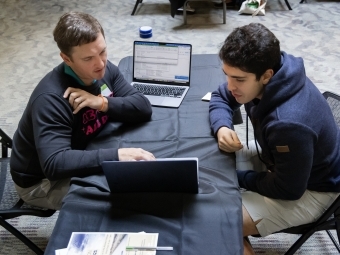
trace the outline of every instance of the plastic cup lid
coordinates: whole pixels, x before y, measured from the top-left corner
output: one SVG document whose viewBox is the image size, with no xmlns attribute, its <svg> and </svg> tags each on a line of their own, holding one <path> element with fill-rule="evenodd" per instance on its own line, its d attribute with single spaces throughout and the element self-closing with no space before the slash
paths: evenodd
<svg viewBox="0 0 340 255">
<path fill-rule="evenodd" d="M 139 27 L 141 28 L 139 29 L 141 33 L 151 33 L 152 31 L 152 27 L 148 26 L 141 26 L 143 27 Z"/>
</svg>

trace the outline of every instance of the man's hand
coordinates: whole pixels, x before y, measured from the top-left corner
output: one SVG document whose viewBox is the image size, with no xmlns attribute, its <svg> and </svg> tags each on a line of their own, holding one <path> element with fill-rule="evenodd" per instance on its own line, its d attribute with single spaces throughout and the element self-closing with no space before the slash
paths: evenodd
<svg viewBox="0 0 340 255">
<path fill-rule="evenodd" d="M 103 112 L 107 111 L 107 98 L 105 97 L 99 97 L 91 94 L 83 90 L 77 88 L 69 87 L 68 87 L 63 96 L 64 98 L 68 98 L 69 102 L 72 107 L 74 111 L 73 112 L 75 115 L 80 110 L 85 107 L 89 107 L 93 109 L 99 110 L 101 109 L 103 104 L 103 99 L 104 101 L 104 107 Z"/>
<path fill-rule="evenodd" d="M 240 141 L 235 131 L 232 130 L 226 127 L 221 127 L 218 131 L 217 133 L 218 143 L 219 148 L 224 151 L 229 153 L 237 151 L 243 148 L 243 146 Z"/>
<path fill-rule="evenodd" d="M 119 150 L 118 148 L 118 153 L 119 161 L 133 161 L 144 160 L 148 161 L 151 160 L 155 160 L 155 158 L 153 154 L 140 148 L 120 148 Z"/>
</svg>

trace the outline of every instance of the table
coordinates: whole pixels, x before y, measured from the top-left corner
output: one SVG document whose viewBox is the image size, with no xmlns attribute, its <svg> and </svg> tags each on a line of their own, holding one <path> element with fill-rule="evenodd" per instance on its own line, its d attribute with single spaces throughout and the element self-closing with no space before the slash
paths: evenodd
<svg viewBox="0 0 340 255">
<path fill-rule="evenodd" d="M 179 108 L 167 108 L 153 107 L 152 121 L 133 126 L 120 123 L 109 123 L 100 135 L 89 145 L 88 149 L 115 147 L 139 147 L 151 151 L 157 157 L 199 157 L 200 177 L 199 194 L 159 193 L 140 193 L 110 194 L 106 180 L 103 175 L 96 175 L 83 178 L 72 178 L 70 190 L 66 196 L 54 229 L 44 254 L 54 254 L 55 249 L 60 249 L 66 247 L 72 232 L 83 231 L 122 232 L 138 232 L 142 231 L 159 234 L 158 246 L 174 246 L 174 251 L 157 251 L 157 255 L 216 255 L 243 254 L 241 197 L 239 192 L 237 178 L 235 171 L 235 161 L 234 154 L 223 153 L 218 148 L 217 143 L 210 130 L 208 114 L 208 103 L 200 100 L 206 93 L 215 90 L 225 79 L 218 56 L 206 53 L 205 55 L 193 55 L 192 62 L 192 80 L 191 87 L 184 100 Z M 119 68 L 130 83 L 132 66 L 131 57 L 127 57 L 120 62 Z"/>
</svg>

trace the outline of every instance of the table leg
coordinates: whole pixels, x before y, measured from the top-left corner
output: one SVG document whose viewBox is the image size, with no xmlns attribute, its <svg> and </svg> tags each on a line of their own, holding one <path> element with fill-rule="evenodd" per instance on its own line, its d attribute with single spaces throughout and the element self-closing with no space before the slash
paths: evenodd
<svg viewBox="0 0 340 255">
<path fill-rule="evenodd" d="M 186 11 L 187 3 L 189 1 L 185 1 L 183 7 L 183 13 L 184 25 L 188 24 L 187 23 L 187 15 Z"/>
<path fill-rule="evenodd" d="M 289 0 L 285 0 L 285 2 L 287 6 L 289 9 L 289 10 L 293 10 L 292 9 L 288 1 Z M 305 0 L 301 0 L 303 1 Z"/>
<path fill-rule="evenodd" d="M 133 10 L 131 14 L 133 16 L 134 15 L 136 10 L 139 3 L 142 3 L 142 0 L 136 0 L 136 2 Z"/>
<path fill-rule="evenodd" d="M 226 4 L 225 0 L 223 0 L 223 24 L 226 24 Z"/>
</svg>

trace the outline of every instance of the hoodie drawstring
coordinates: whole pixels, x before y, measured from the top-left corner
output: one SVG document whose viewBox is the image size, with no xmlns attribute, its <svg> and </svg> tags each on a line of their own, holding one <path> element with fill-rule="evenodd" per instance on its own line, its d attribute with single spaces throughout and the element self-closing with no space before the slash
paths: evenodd
<svg viewBox="0 0 340 255">
<path fill-rule="evenodd" d="M 267 165 L 267 164 L 262 158 L 259 152 L 257 140 L 256 135 L 256 122 L 258 121 L 254 120 L 251 122 L 253 123 L 254 131 L 254 136 L 255 144 L 257 152 L 258 157 L 263 164 Z M 248 118 L 247 120 L 247 145 L 248 147 Z M 249 150 L 249 147 L 248 148 Z"/>
<path fill-rule="evenodd" d="M 246 111 L 246 144 L 249 151 L 248 138 L 248 114 Z"/>
</svg>

